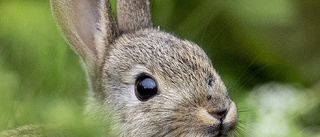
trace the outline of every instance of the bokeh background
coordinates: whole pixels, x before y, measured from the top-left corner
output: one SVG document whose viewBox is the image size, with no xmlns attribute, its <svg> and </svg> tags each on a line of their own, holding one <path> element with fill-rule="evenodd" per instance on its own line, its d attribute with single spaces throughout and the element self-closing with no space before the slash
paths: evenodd
<svg viewBox="0 0 320 137">
<path fill-rule="evenodd" d="M 228 87 L 231 97 L 236 101 L 239 109 L 239 117 L 240 121 L 237 132 L 237 136 L 268 136 L 291 137 L 320 136 L 320 1 L 315 0 L 189 0 L 150 0 L 154 25 L 183 39 L 188 39 L 200 45 L 210 57 L 215 67 Z M 69 135 L 94 136 L 93 128 L 83 124 L 82 114 L 87 89 L 85 77 L 78 58 L 63 39 L 55 24 L 51 14 L 49 0 L 0 0 L 0 131 L 17 127 L 22 125 L 39 124 L 52 124 L 67 130 Z M 114 8 L 116 0 L 111 0 Z"/>
</svg>

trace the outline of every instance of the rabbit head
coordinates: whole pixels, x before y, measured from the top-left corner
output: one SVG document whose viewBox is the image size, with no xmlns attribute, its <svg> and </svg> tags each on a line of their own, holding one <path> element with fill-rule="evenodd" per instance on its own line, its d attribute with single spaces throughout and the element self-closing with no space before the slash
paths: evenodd
<svg viewBox="0 0 320 137">
<path fill-rule="evenodd" d="M 226 135 L 235 128 L 237 121 L 237 109 L 235 104 L 229 97 L 225 86 L 204 51 L 197 45 L 189 41 L 180 39 L 170 34 L 152 28 L 151 18 L 148 0 L 117 0 L 117 21 L 115 21 L 108 0 L 51 0 L 52 9 L 57 23 L 72 49 L 80 56 L 87 76 L 89 87 L 89 96 L 87 100 L 87 113 L 97 113 L 99 118 L 103 118 L 102 122 L 107 122 L 111 117 L 111 133 L 117 136 L 219 136 Z"/>
</svg>

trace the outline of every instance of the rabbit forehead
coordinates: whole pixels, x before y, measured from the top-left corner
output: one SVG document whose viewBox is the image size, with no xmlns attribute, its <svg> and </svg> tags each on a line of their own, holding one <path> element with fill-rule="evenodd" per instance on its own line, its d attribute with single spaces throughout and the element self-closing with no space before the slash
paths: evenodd
<svg viewBox="0 0 320 137">
<path fill-rule="evenodd" d="M 193 87 L 193 90 L 197 90 L 198 86 L 204 87 L 202 86 L 211 78 L 212 81 L 217 83 L 218 86 L 223 85 L 222 81 L 215 71 L 210 60 L 205 53 L 200 47 L 193 43 L 185 40 L 181 40 L 167 33 L 151 29 L 145 29 L 132 34 L 126 34 L 117 39 L 114 45 L 114 48 L 109 55 L 108 60 L 105 65 L 113 68 L 104 69 L 110 71 L 110 74 L 116 77 L 125 77 L 132 68 L 138 65 L 146 67 L 149 73 L 156 76 L 167 84 L 166 86 L 170 86 L 171 83 L 174 87 L 178 85 L 183 86 Z M 227 90 L 223 89 L 224 93 Z"/>
</svg>

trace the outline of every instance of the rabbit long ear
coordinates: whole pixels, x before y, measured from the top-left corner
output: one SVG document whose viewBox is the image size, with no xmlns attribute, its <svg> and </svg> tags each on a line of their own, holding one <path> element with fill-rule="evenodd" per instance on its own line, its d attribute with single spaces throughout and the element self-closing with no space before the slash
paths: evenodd
<svg viewBox="0 0 320 137">
<path fill-rule="evenodd" d="M 149 5 L 150 4 L 148 0 L 118 0 L 117 3 L 117 16 L 119 28 L 121 33 L 131 32 L 144 28 L 151 28 L 152 26 L 151 15 Z"/>
<path fill-rule="evenodd" d="M 109 47 L 116 37 L 118 32 L 116 25 L 109 2 L 106 0 L 51 0 L 51 5 L 54 17 L 64 36 L 72 48 L 84 61 L 87 66 L 91 68 L 96 66 L 103 62 L 103 57 L 110 48 Z"/>
</svg>

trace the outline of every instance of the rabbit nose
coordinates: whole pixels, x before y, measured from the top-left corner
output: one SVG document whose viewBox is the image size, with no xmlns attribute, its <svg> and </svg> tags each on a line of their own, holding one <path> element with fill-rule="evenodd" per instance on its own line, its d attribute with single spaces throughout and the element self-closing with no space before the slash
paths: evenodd
<svg viewBox="0 0 320 137">
<path fill-rule="evenodd" d="M 221 110 L 219 111 L 209 111 L 211 112 L 208 111 L 209 114 L 216 119 L 221 121 L 221 122 L 225 119 L 227 112 L 227 110 Z"/>
</svg>

